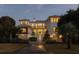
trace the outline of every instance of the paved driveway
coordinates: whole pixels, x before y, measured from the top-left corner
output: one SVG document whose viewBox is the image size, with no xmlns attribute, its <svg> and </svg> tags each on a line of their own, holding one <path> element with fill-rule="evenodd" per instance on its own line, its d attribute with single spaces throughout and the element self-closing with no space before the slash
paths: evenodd
<svg viewBox="0 0 79 59">
<path fill-rule="evenodd" d="M 47 52 L 45 48 L 43 47 L 45 46 L 39 45 L 36 45 L 32 46 L 26 46 L 23 48 L 13 53 L 20 54 L 46 54 Z"/>
</svg>

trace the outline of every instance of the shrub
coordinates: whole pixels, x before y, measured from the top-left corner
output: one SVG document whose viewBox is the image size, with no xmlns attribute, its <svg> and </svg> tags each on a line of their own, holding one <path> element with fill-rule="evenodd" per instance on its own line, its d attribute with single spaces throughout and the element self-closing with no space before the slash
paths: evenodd
<svg viewBox="0 0 79 59">
<path fill-rule="evenodd" d="M 56 41 L 54 40 L 47 39 L 45 42 L 45 43 L 50 44 L 56 43 Z"/>
<path fill-rule="evenodd" d="M 37 37 L 36 39 L 35 34 L 36 33 L 32 32 L 31 37 L 28 39 L 31 41 L 37 41 Z"/>
<path fill-rule="evenodd" d="M 32 41 L 37 41 L 37 38 L 35 37 L 30 37 L 29 40 Z"/>
</svg>

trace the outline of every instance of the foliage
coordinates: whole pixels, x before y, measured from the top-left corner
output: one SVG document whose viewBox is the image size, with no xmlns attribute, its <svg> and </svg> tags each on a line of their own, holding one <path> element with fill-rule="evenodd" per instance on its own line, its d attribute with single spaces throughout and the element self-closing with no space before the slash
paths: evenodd
<svg viewBox="0 0 79 59">
<path fill-rule="evenodd" d="M 16 29 L 15 24 L 15 20 L 12 18 L 8 16 L 2 16 L 0 19 L 0 36 L 1 40 L 0 41 L 10 42 L 8 41 L 10 41 L 12 36 L 15 35 L 16 30 L 15 32 Z M 3 39 L 4 39 L 4 40 L 3 41 Z"/>
<path fill-rule="evenodd" d="M 35 34 L 33 31 L 31 35 L 32 37 L 29 38 L 30 41 L 37 41 L 37 37 L 36 39 Z"/>
<path fill-rule="evenodd" d="M 35 37 L 30 37 L 29 40 L 32 41 L 36 41 L 38 39 Z"/>
<path fill-rule="evenodd" d="M 58 23 L 59 31 L 59 33 L 63 34 L 64 38 L 66 39 L 67 35 L 68 32 L 70 37 L 72 37 L 70 38 L 74 40 L 71 41 L 76 40 L 74 41 L 78 40 L 79 30 L 79 26 L 78 28 L 79 24 L 79 8 L 76 9 L 78 10 L 72 10 L 66 11 L 68 12 L 64 15 L 62 15 Z M 74 38 L 75 39 L 73 39 L 73 38 Z M 66 41 L 66 40 L 65 40 L 65 41 Z"/>
<path fill-rule="evenodd" d="M 50 40 L 51 39 L 49 34 L 48 31 L 49 30 L 47 30 L 44 36 L 43 41 L 45 41 L 45 42 Z"/>
</svg>

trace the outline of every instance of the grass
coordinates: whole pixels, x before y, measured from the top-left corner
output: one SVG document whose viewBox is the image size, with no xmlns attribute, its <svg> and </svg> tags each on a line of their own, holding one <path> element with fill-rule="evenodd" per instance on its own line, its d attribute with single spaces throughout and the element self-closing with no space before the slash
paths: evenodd
<svg viewBox="0 0 79 59">
<path fill-rule="evenodd" d="M 26 45 L 24 44 L 20 44 L 8 43 L 0 43 L 0 53 L 7 53 L 16 51 L 24 47 Z"/>
<path fill-rule="evenodd" d="M 73 45 L 72 44 L 71 49 L 67 49 L 66 50 L 67 46 L 66 44 L 45 44 L 44 46 L 47 52 L 50 53 L 63 54 L 73 54 L 71 53 L 76 54 L 78 53 L 79 55 L 79 45 Z M 0 53 L 12 53 L 12 52 L 16 53 L 16 51 L 18 51 L 25 47 L 28 47 L 27 44 L 21 44 L 17 43 L 19 44 L 15 43 L 0 43 Z"/>
<path fill-rule="evenodd" d="M 79 45 L 73 45 L 72 44 L 71 49 L 67 49 L 67 45 L 65 44 L 49 44 L 51 45 L 47 44 L 49 45 L 45 45 L 46 50 L 50 53 L 51 53 L 64 54 L 73 54 L 71 53 L 76 54 L 78 53 L 79 55 Z"/>
</svg>

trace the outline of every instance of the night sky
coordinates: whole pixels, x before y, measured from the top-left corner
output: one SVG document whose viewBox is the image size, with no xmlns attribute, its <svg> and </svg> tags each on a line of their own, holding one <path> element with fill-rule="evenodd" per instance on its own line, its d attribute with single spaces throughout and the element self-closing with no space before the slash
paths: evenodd
<svg viewBox="0 0 79 59">
<path fill-rule="evenodd" d="M 61 5 L 57 4 L 0 4 L 0 16 L 9 16 L 13 18 L 17 21 L 20 19 L 25 18 L 32 20 L 34 19 L 32 18 L 36 18 L 36 20 L 44 20 L 48 18 L 48 16 L 55 15 L 61 15 L 65 14 L 67 10 L 72 9 L 77 9 L 78 5 L 76 4 L 59 4 Z"/>
</svg>

